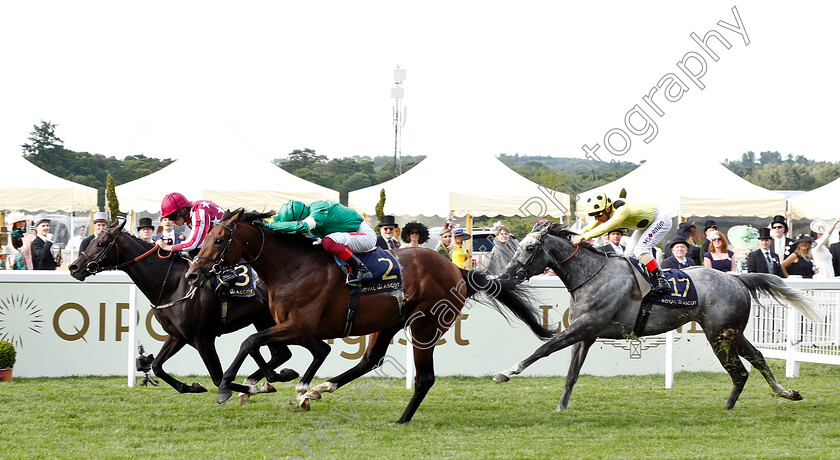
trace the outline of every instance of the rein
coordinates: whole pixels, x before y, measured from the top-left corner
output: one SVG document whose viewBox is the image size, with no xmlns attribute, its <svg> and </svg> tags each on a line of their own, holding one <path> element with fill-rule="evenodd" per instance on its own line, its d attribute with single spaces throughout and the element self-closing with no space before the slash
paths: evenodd
<svg viewBox="0 0 840 460">
<path fill-rule="evenodd" d="M 237 222 L 232 228 L 220 222 L 215 224 L 215 226 L 220 226 L 229 231 L 230 235 L 225 244 L 224 248 L 216 258 L 210 258 L 198 255 L 197 259 L 207 260 L 213 264 L 209 270 L 209 274 L 220 274 L 226 266 L 232 266 L 236 264 L 225 265 L 224 260 L 227 253 L 235 237 L 235 231 L 238 224 Z M 257 261 L 261 256 L 264 250 L 266 237 L 264 231 L 258 226 L 254 225 L 254 227 L 258 229 L 262 238 L 260 248 L 256 256 L 249 261 L 245 261 L 246 264 L 251 264 Z M 245 247 L 247 247 L 248 243 L 247 241 L 243 241 Z"/>
</svg>

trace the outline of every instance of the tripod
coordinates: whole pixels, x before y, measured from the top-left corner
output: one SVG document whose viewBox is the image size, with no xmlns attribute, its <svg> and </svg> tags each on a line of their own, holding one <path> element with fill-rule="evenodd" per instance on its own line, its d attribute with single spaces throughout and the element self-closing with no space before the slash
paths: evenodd
<svg viewBox="0 0 840 460">
<path fill-rule="evenodd" d="M 143 379 L 140 383 L 139 386 L 146 386 L 150 383 L 154 386 L 158 386 L 159 384 L 158 380 L 157 380 L 149 375 L 149 371 L 145 371 L 144 374 L 145 374 Z"/>
</svg>

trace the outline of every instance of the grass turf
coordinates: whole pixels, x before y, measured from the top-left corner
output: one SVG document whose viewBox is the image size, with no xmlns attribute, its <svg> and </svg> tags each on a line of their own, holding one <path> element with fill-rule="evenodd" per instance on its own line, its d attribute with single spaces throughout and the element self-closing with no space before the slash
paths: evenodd
<svg viewBox="0 0 840 460">
<path fill-rule="evenodd" d="M 782 386 L 799 389 L 806 399 L 796 402 L 773 397 L 762 377 L 754 371 L 733 412 L 722 409 L 732 387 L 726 374 L 679 373 L 673 389 L 663 389 L 663 376 L 580 377 L 567 412 L 553 412 L 562 391 L 564 378 L 519 377 L 504 385 L 488 378 L 452 377 L 439 378 L 410 424 L 395 425 L 411 395 L 401 380 L 362 378 L 358 387 L 349 385 L 313 403 L 310 413 L 290 412 L 294 383 L 277 384 L 278 393 L 254 396 L 249 404 L 215 406 L 215 387 L 207 394 L 180 395 L 168 386 L 127 388 L 124 377 L 89 377 L 21 379 L 0 385 L 0 458 L 288 458 L 292 456 L 311 458 L 708 458 L 836 458 L 840 450 L 839 402 L 835 394 L 840 367 L 802 363 L 801 378 L 787 379 L 779 361 L 770 363 Z M 196 379 L 209 386 L 206 376 Z"/>
</svg>

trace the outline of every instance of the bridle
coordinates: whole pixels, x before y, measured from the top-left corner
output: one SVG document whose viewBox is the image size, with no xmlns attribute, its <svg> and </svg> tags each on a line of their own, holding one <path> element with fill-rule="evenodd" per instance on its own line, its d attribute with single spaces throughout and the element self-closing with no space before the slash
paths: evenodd
<svg viewBox="0 0 840 460">
<path fill-rule="evenodd" d="M 236 235 L 235 232 L 238 223 L 234 224 L 232 228 L 220 222 L 213 226 L 220 226 L 229 231 L 229 237 L 226 241 L 223 249 L 216 258 L 210 258 L 198 255 L 195 259 L 207 260 L 213 264 L 206 273 L 217 275 L 221 273 L 224 269 L 239 264 L 237 263 L 232 263 L 225 264 L 224 260 Z M 265 244 L 265 233 L 261 227 L 254 225 L 260 232 L 262 238 L 260 250 L 253 259 L 243 263 L 250 264 L 255 262 L 261 257 Z M 240 240 L 247 248 L 248 242 Z"/>
<path fill-rule="evenodd" d="M 144 253 L 123 263 L 119 263 L 119 253 L 115 251 L 117 260 L 117 264 L 113 266 L 100 266 L 102 261 L 115 246 L 119 235 L 113 235 L 112 233 L 113 237 L 109 242 L 105 249 L 99 253 L 96 257 L 92 259 L 87 255 L 86 251 L 82 251 L 80 255 L 87 259 L 86 270 L 93 275 L 105 271 L 120 270 L 139 261 L 155 252 L 159 247 L 155 246 Z M 158 256 L 163 259 L 171 257 L 171 254 L 167 256 Z"/>
<path fill-rule="evenodd" d="M 533 233 L 528 235 L 536 239 L 538 242 L 533 244 L 540 249 L 531 254 L 524 264 L 517 259 L 513 259 L 514 264 L 519 266 L 515 273 L 517 274 L 521 272 L 525 274 L 525 279 L 531 278 L 527 274 L 529 269 L 536 259 L 540 252 L 545 252 L 550 261 L 549 267 L 556 267 L 568 261 L 577 254 L 581 245 L 577 245 L 571 255 L 559 261 L 548 251 L 544 247 L 541 238 L 545 233 Z"/>
</svg>

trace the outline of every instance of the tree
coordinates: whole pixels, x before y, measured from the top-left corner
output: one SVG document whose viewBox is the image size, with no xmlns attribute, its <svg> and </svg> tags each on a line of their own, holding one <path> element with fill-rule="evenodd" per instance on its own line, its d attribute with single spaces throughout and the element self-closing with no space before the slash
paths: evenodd
<svg viewBox="0 0 840 460">
<path fill-rule="evenodd" d="M 782 162 L 781 158 L 781 154 L 777 151 L 774 152 L 766 151 L 760 153 L 760 158 L 759 162 L 761 165 L 774 164 L 779 164 Z"/>
<path fill-rule="evenodd" d="M 105 193 L 106 199 L 106 210 L 111 221 L 119 215 L 119 202 L 115 190 L 115 186 L 113 178 L 110 173 L 107 176 Z"/>
<path fill-rule="evenodd" d="M 306 168 L 312 170 L 317 170 L 319 166 L 323 166 L 326 160 L 326 156 L 322 155 L 317 155 L 314 150 L 307 148 L 302 149 L 304 150 L 296 149 L 288 155 L 289 159 L 280 166 L 287 171 L 293 172 L 299 169 Z"/>
<path fill-rule="evenodd" d="M 384 215 L 384 207 L 386 199 L 385 189 L 383 187 L 380 192 L 380 199 L 376 205 L 375 210 L 376 215 L 378 220 L 381 221 Z"/>
<path fill-rule="evenodd" d="M 755 154 L 752 150 L 742 154 L 741 162 L 746 165 L 751 165 L 755 163 Z"/>
<path fill-rule="evenodd" d="M 36 154 L 42 154 L 51 149 L 63 149 L 63 140 L 59 138 L 55 135 L 55 130 L 58 125 L 54 124 L 50 122 L 41 120 L 40 125 L 33 125 L 34 130 L 30 134 L 29 140 L 32 144 L 26 143 L 21 145 L 25 157 Z"/>
</svg>

